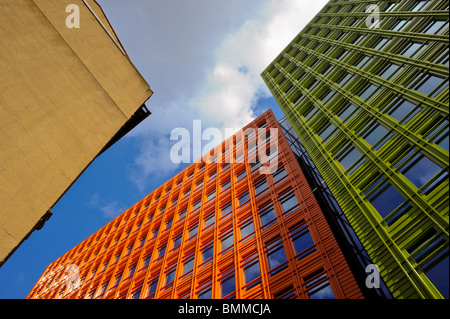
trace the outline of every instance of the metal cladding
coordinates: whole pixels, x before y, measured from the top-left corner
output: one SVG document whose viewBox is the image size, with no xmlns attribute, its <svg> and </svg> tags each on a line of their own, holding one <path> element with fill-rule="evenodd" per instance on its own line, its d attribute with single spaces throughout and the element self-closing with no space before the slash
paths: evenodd
<svg viewBox="0 0 450 319">
<path fill-rule="evenodd" d="M 440 0 L 426 1 L 351 1 L 346 2 L 333 0 L 329 2 L 264 71 L 261 75 L 283 111 L 370 257 L 379 268 L 383 279 L 395 298 L 448 298 L 448 240 L 449 220 L 448 191 L 449 139 L 448 112 L 449 108 L 448 67 L 449 21 L 448 2 Z"/>
<path fill-rule="evenodd" d="M 268 111 L 218 146 L 199 161 L 190 165 L 112 221 L 48 266 L 44 273 L 29 294 L 27 298 L 137 298 L 174 299 L 263 298 L 267 299 L 286 298 L 363 298 L 363 295 L 329 226 L 272 111 Z M 261 174 L 259 169 L 265 165 L 258 160 L 250 160 L 256 153 L 277 159 L 276 171 L 272 174 Z M 275 128 L 263 143 L 253 143 L 263 129 Z M 277 146 L 276 154 L 270 151 L 275 142 Z M 78 269 L 75 277 L 70 267 Z"/>
</svg>

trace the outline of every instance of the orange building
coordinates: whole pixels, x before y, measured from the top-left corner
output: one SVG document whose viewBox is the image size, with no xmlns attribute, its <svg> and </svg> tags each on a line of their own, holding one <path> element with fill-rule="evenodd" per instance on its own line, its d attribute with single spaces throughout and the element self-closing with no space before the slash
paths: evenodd
<svg viewBox="0 0 450 319">
<path fill-rule="evenodd" d="M 363 298 L 363 294 L 328 224 L 272 111 L 267 111 L 205 156 L 182 171 L 105 226 L 49 265 L 27 298 L 142 298 L 201 299 L 234 298 L 238 299 L 251 298 L 275 299 L 280 298 Z M 277 171 L 272 174 L 261 174 L 262 160 L 251 161 L 256 151 L 260 160 L 267 151 L 269 160 L 277 158 Z M 264 143 L 253 143 L 263 127 L 275 129 Z M 70 265 L 75 265 L 76 273 L 68 271 Z M 275 142 L 276 153 L 270 151 Z M 252 127 L 256 134 L 247 134 Z M 227 161 L 230 154 L 235 161 Z"/>
</svg>

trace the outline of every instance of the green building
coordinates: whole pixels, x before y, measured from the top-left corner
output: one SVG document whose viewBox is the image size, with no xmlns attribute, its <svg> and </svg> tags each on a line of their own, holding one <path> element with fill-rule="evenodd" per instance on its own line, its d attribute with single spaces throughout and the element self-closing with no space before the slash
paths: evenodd
<svg viewBox="0 0 450 319">
<path fill-rule="evenodd" d="M 331 0 L 276 58 L 261 75 L 294 129 L 373 262 L 379 267 L 381 276 L 394 298 L 448 298 L 449 222 L 449 138 L 448 114 L 449 110 L 449 51 L 449 5 L 447 0 L 355 1 Z"/>
</svg>

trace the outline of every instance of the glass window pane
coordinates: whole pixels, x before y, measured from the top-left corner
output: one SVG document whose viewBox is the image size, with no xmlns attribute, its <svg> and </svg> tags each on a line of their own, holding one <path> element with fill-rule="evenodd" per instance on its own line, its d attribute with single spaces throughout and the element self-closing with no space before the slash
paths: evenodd
<svg viewBox="0 0 450 319">
<path fill-rule="evenodd" d="M 297 235 L 292 239 L 294 246 L 296 254 L 299 254 L 314 245 L 313 239 L 312 238 L 308 230 L 306 229 L 301 232 L 301 233 Z M 298 256 L 299 259 L 305 256 L 305 254 Z"/>
<path fill-rule="evenodd" d="M 189 230 L 189 238 L 197 234 L 198 230 L 198 225 L 197 225 L 193 227 Z"/>
<path fill-rule="evenodd" d="M 224 250 L 228 248 L 233 245 L 233 234 L 231 234 L 222 239 L 221 242 L 222 250 Z"/>
<path fill-rule="evenodd" d="M 372 196 L 370 200 L 372 204 L 379 214 L 384 218 L 398 206 L 405 201 L 404 197 L 391 185 L 389 183 L 389 186 L 377 192 Z"/>
<path fill-rule="evenodd" d="M 254 226 L 252 221 L 246 224 L 241 227 L 241 238 L 243 238 L 254 232 Z"/>
<path fill-rule="evenodd" d="M 268 254 L 269 267 L 270 269 L 271 270 L 283 263 L 287 261 L 286 255 L 284 249 L 282 245 L 275 250 L 269 253 Z"/>
<path fill-rule="evenodd" d="M 384 135 L 388 133 L 388 130 L 381 125 L 379 124 L 377 124 L 375 129 L 372 130 L 367 136 L 363 137 L 367 143 L 368 143 L 372 146 L 374 146 Z"/>
<path fill-rule="evenodd" d="M 149 286 L 149 290 L 148 295 L 151 295 L 156 292 L 157 287 L 158 283 L 158 279 L 154 280 L 156 281 L 151 282 Z"/>
<path fill-rule="evenodd" d="M 421 188 L 425 184 L 437 174 L 441 171 L 441 168 L 425 156 L 421 156 L 423 157 L 416 163 L 411 166 L 403 175 L 409 179 L 417 188 Z"/>
<path fill-rule="evenodd" d="M 211 288 L 209 288 L 203 292 L 199 294 L 198 298 L 201 299 L 211 299 Z"/>
<path fill-rule="evenodd" d="M 203 250 L 202 255 L 202 263 L 209 259 L 213 257 L 213 246 L 211 246 L 207 247 L 207 248 Z"/>
<path fill-rule="evenodd" d="M 185 274 L 193 269 L 194 262 L 194 258 L 190 258 L 192 259 L 187 260 L 184 264 L 183 274 Z"/>
<path fill-rule="evenodd" d="M 346 170 L 352 165 L 359 160 L 359 159 L 362 155 L 356 148 L 352 148 L 354 149 L 345 156 L 345 157 L 340 160 L 340 162 L 344 169 Z"/>
<path fill-rule="evenodd" d="M 232 207 L 230 203 L 229 205 L 225 205 L 227 206 L 221 208 L 221 212 L 222 216 L 224 216 L 232 211 Z"/>
<path fill-rule="evenodd" d="M 239 205 L 241 205 L 249 201 L 250 197 L 248 192 L 247 192 L 243 194 L 238 198 Z"/>
<path fill-rule="evenodd" d="M 278 170 L 275 174 L 274 176 L 273 174 L 274 181 L 275 183 L 282 179 L 283 178 L 287 175 L 285 170 L 283 169 L 285 168 L 282 168 Z"/>
<path fill-rule="evenodd" d="M 235 284 L 234 275 L 232 275 L 222 280 L 221 285 L 221 296 L 222 298 L 235 291 Z"/>
<path fill-rule="evenodd" d="M 267 179 L 264 176 L 263 179 L 257 182 L 257 184 L 255 186 L 255 192 L 257 195 L 262 192 L 262 191 L 267 189 L 268 187 Z"/>
<path fill-rule="evenodd" d="M 427 79 L 421 82 L 418 87 L 415 87 L 414 89 L 426 95 L 428 95 L 436 89 L 444 80 L 445 79 L 432 75 L 430 75 Z M 434 96 L 436 95 L 438 94 L 434 94 Z"/>
<path fill-rule="evenodd" d="M 309 292 L 308 292 L 310 299 L 335 299 L 335 297 L 331 287 L 328 282 L 326 282 L 316 288 L 313 289 Z"/>
<path fill-rule="evenodd" d="M 175 269 L 166 274 L 166 278 L 164 279 L 166 279 L 165 284 L 166 285 L 174 281 L 175 275 Z"/>
<path fill-rule="evenodd" d="M 265 207 L 263 211 L 260 213 L 261 225 L 265 226 L 268 223 L 272 220 L 276 219 L 276 217 L 274 209 L 271 205 L 270 207 Z M 265 228 L 269 226 L 268 224 Z"/>
<path fill-rule="evenodd" d="M 390 114 L 389 115 L 394 118 L 399 122 L 416 107 L 415 106 L 414 104 L 410 102 L 405 100 L 401 100 L 394 108 L 395 110 Z"/>
<path fill-rule="evenodd" d="M 260 271 L 259 263 L 257 260 L 255 263 L 244 267 L 245 283 L 247 284 L 257 278 L 261 276 Z"/>
<path fill-rule="evenodd" d="M 287 198 L 283 199 L 281 202 L 282 207 L 284 212 L 287 212 L 297 205 L 298 205 L 298 201 L 295 195 L 296 194 L 293 194 Z"/>
</svg>

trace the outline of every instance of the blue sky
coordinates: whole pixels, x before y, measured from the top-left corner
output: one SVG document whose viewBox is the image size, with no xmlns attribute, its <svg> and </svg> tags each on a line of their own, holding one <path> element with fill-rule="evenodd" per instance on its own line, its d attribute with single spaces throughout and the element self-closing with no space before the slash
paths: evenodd
<svg viewBox="0 0 450 319">
<path fill-rule="evenodd" d="M 0 298 L 25 298 L 49 264 L 155 189 L 186 166 L 172 164 L 169 157 L 171 147 L 176 143 L 168 138 L 173 128 L 182 127 L 192 131 L 192 120 L 202 119 L 202 127 L 240 128 L 271 107 L 278 119 L 284 116 L 260 78 L 260 73 L 313 17 L 326 4 L 326 0 L 307 1 L 301 0 L 150 0 L 98 0 L 134 64 L 148 82 L 155 93 L 146 104 L 153 114 L 129 134 L 96 159 L 53 208 L 54 214 L 40 231 L 35 231 L 16 251 L 0 269 Z"/>
</svg>

